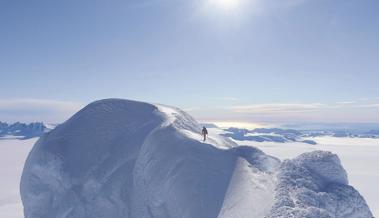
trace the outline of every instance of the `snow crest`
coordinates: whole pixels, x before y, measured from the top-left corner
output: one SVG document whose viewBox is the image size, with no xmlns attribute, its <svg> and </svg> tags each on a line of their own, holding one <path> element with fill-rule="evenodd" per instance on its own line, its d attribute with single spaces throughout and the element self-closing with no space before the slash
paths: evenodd
<svg viewBox="0 0 379 218">
<path fill-rule="evenodd" d="M 302 155 L 295 159 L 281 162 L 277 158 L 269 156 L 256 148 L 238 145 L 224 137 L 210 133 L 207 142 L 201 141 L 201 126 L 190 116 L 177 108 L 119 99 L 107 99 L 92 103 L 84 108 L 64 123 L 42 137 L 34 146 L 25 164 L 21 182 L 21 194 L 26 218 L 210 218 L 291 217 L 369 217 L 371 213 L 364 200 L 353 187 L 348 186 L 346 174 L 335 155 L 323 152 L 315 152 Z"/>
</svg>

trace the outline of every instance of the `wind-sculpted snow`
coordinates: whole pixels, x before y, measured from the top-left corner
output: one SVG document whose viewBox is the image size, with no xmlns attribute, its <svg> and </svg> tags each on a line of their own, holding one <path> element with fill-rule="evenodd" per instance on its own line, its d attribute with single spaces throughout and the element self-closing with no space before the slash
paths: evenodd
<svg viewBox="0 0 379 218">
<path fill-rule="evenodd" d="M 272 218 L 304 217 L 309 218 L 371 218 L 372 215 L 364 199 L 353 187 L 349 186 L 346 173 L 340 164 L 339 158 L 335 155 L 329 152 L 319 151 L 306 153 L 292 160 L 287 160 L 283 162 L 279 169 L 277 186 L 275 192 L 275 202 L 271 212 L 267 217 Z"/>
<path fill-rule="evenodd" d="M 233 142 L 216 134 L 210 134 L 206 142 L 201 141 L 201 126 L 189 115 L 176 108 L 118 99 L 109 99 L 92 103 L 80 111 L 67 121 L 42 137 L 35 145 L 26 162 L 21 183 L 21 192 L 26 218 L 225 218 L 280 217 L 313 217 L 321 213 L 336 217 L 369 217 L 370 212 L 362 197 L 351 187 L 347 185 L 347 177 L 336 156 L 329 153 L 310 153 L 282 163 L 276 158 L 267 155 L 253 147 L 239 146 Z M 335 216 L 337 212 L 346 216 Z"/>
</svg>

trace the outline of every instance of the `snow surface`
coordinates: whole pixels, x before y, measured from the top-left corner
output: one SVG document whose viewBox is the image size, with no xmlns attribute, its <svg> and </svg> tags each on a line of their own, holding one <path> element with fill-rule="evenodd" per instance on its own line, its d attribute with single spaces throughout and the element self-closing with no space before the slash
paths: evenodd
<svg viewBox="0 0 379 218">
<path fill-rule="evenodd" d="M 19 187 L 21 175 L 25 160 L 34 143 L 38 140 L 34 138 L 35 139 L 22 140 L 10 139 L 4 140 L 0 140 L 0 173 L 1 177 L 0 182 L 0 218 L 23 218 L 23 209 L 19 191 Z"/>
<path fill-rule="evenodd" d="M 217 134 L 211 134 L 206 142 L 201 141 L 201 126 L 189 115 L 176 108 L 118 99 L 108 99 L 92 103 L 80 111 L 67 121 L 39 139 L 26 161 L 21 181 L 21 194 L 26 218 L 155 218 L 205 218 L 292 217 L 341 217 L 350 218 L 371 217 L 371 213 L 365 201 L 355 189 L 348 185 L 346 173 L 340 164 L 338 157 L 328 152 L 318 151 L 304 154 L 294 159 L 282 162 L 253 147 L 241 146 Z"/>
<path fill-rule="evenodd" d="M 325 137 L 316 137 L 311 139 L 316 141 L 318 145 L 309 145 L 302 143 L 288 143 L 284 144 L 280 143 L 265 142 L 261 143 L 241 141 L 236 141 L 237 143 L 246 144 L 257 147 L 267 153 L 283 160 L 288 159 L 292 159 L 305 152 L 310 152 L 320 150 L 330 151 L 338 155 L 341 160 L 342 164 L 348 173 L 349 179 L 349 183 L 357 189 L 365 198 L 372 211 L 376 217 L 379 216 L 379 189 L 375 188 L 379 182 L 379 139 L 359 138 L 339 138 L 329 136 Z"/>
</svg>

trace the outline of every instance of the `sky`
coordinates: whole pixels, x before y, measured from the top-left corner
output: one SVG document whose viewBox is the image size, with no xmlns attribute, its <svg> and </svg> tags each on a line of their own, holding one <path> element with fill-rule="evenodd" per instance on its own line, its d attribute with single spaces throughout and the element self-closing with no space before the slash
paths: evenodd
<svg viewBox="0 0 379 218">
<path fill-rule="evenodd" d="M 379 0 L 141 0 L 68 0 L 62 1 L 40 0 L 0 0 L 0 121 L 25 121 L 62 122 L 88 103 L 102 98 L 122 98 L 177 106 L 187 111 L 202 122 L 264 124 L 309 122 L 342 123 L 379 123 Z"/>
</svg>

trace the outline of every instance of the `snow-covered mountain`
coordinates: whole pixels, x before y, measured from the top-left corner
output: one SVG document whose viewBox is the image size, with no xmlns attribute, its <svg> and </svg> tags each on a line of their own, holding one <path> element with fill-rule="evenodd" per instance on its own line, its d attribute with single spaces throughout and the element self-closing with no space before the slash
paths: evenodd
<svg viewBox="0 0 379 218">
<path fill-rule="evenodd" d="M 316 144 L 316 142 L 312 140 L 304 138 L 304 134 L 297 130 L 288 129 L 270 128 L 259 128 L 251 130 L 238 128 L 228 128 L 223 130 L 222 136 L 229 137 L 235 140 L 242 141 L 268 142 L 277 142 L 281 143 L 292 142 L 301 142 L 309 144 Z"/>
<path fill-rule="evenodd" d="M 42 135 L 51 129 L 48 126 L 41 122 L 36 122 L 27 124 L 18 122 L 11 124 L 6 123 L 4 122 L 0 122 L 0 138 L 3 137 L 12 137 L 16 138 L 25 139 L 36 137 L 38 137 Z"/>
<path fill-rule="evenodd" d="M 304 154 L 292 160 L 281 161 L 251 146 L 239 146 L 230 140 L 217 134 L 210 134 L 206 142 L 201 141 L 201 126 L 190 116 L 177 108 L 119 99 L 108 99 L 95 102 L 87 106 L 67 121 L 39 139 L 26 161 L 21 181 L 21 193 L 26 218 L 231 218 L 286 218 L 291 217 L 372 218 L 371 212 L 362 196 L 352 187 L 348 185 L 347 175 L 337 156 L 329 152 L 317 151 Z"/>
<path fill-rule="evenodd" d="M 229 137 L 235 140 L 242 141 L 268 142 L 277 142 L 281 143 L 292 142 L 301 142 L 309 144 L 315 144 L 317 143 L 311 138 L 315 137 L 326 136 L 338 137 L 361 138 L 379 138 L 379 132 L 375 130 L 359 133 L 352 133 L 356 131 L 342 130 L 296 130 L 292 129 L 270 128 L 258 128 L 250 130 L 249 129 L 239 128 L 232 127 L 232 128 L 221 129 L 224 131 L 221 134 L 226 137 Z M 217 127 L 211 127 L 214 128 L 219 128 Z"/>
</svg>

